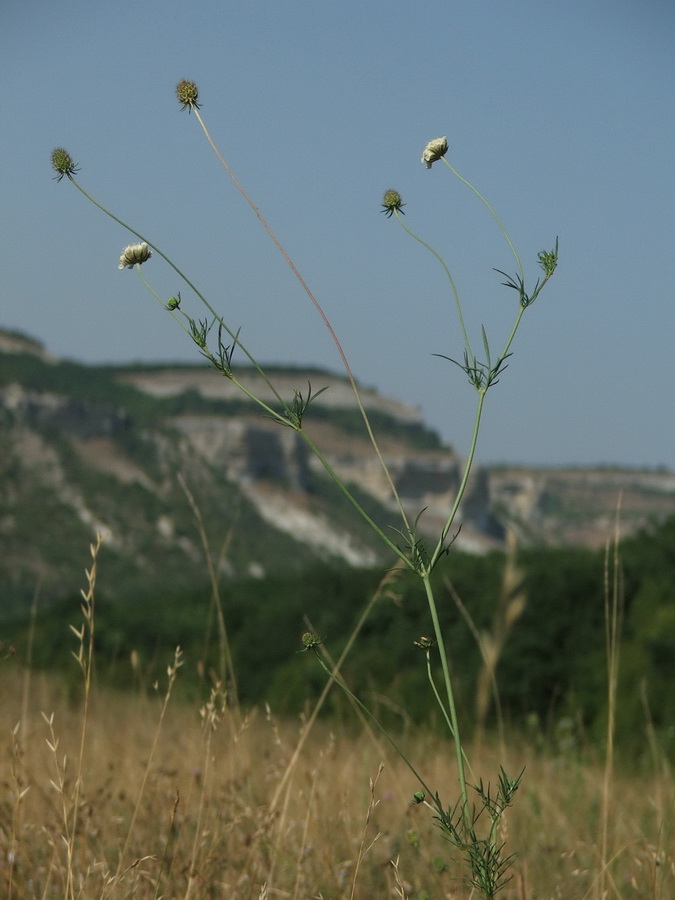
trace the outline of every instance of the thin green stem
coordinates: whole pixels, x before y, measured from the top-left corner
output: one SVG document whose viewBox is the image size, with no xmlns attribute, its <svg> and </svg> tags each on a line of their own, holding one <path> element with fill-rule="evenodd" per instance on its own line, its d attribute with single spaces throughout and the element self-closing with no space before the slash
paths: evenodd
<svg viewBox="0 0 675 900">
<path fill-rule="evenodd" d="M 377 524 L 365 511 L 332 468 L 317 446 L 301 427 L 295 427 L 296 431 L 319 461 L 329 476 L 353 506 L 359 514 L 391 550 L 411 568 L 411 563 L 400 548 L 387 536 Z M 294 427 L 286 416 L 276 411 L 249 390 L 232 372 L 228 377 L 242 393 L 261 408 L 269 416 L 279 423 L 287 426 Z M 154 296 L 164 305 L 158 294 L 153 290 L 137 264 L 137 268 L 142 282 L 150 292 Z M 143 236 L 129 228 L 124 223 L 112 216 L 140 239 L 145 240 Z M 288 410 L 287 406 L 275 390 L 275 395 L 284 409 Z M 221 318 L 215 311 L 211 310 L 216 320 L 226 328 Z M 105 212 L 111 215 L 107 210 L 90 197 L 85 195 Z M 202 348 L 204 353 L 215 363 L 214 359 L 206 348 Z M 189 333 L 183 322 L 178 323 Z M 175 311 L 171 310 L 172 313 L 176 319 Z M 155 250 L 154 245 L 146 241 Z M 163 256 L 160 250 L 156 251 Z M 190 285 L 196 293 L 196 289 Z M 170 264 L 179 271 L 172 263 Z M 197 294 L 202 299 L 201 295 Z"/>
<path fill-rule="evenodd" d="M 197 108 L 192 108 L 208 142 L 238 191 L 251 208 L 305 292 L 321 318 L 337 350 L 349 381 L 368 434 L 369 438 L 388 483 L 406 530 L 411 533 L 410 525 L 391 474 L 381 452 L 366 411 L 361 399 L 359 390 L 344 350 L 324 310 L 277 236 L 251 198 L 242 186 L 212 138 Z"/>
<path fill-rule="evenodd" d="M 426 654 L 427 676 L 433 693 L 451 734 L 454 739 L 454 732 L 452 722 L 445 704 L 441 697 L 436 684 L 431 667 L 430 654 L 428 650 Z M 463 748 L 461 749 L 465 764 L 473 776 L 473 771 L 469 760 Z"/>
<path fill-rule="evenodd" d="M 114 214 L 100 203 L 79 184 L 72 175 L 68 174 L 69 181 L 94 205 L 132 234 L 152 248 L 178 275 L 189 287 L 232 339 L 235 345 L 239 347 L 264 380 L 281 405 L 285 405 L 283 401 L 266 374 L 263 369 L 234 332 L 230 329 L 205 297 L 184 273 L 162 250 L 140 233 Z"/>
<path fill-rule="evenodd" d="M 413 764 L 387 731 L 373 714 L 359 699 L 349 688 L 345 682 L 337 675 L 336 671 L 330 669 L 325 663 L 317 649 L 319 648 L 314 647 L 313 651 L 322 668 L 335 683 L 353 700 L 389 743 L 400 758 L 405 763 L 427 794 L 434 796 L 433 792 Z"/>
<path fill-rule="evenodd" d="M 499 359 L 502 360 L 506 357 L 509 352 L 510 348 L 520 324 L 521 320 L 526 308 L 521 306 L 517 315 L 513 326 Z"/>
<path fill-rule="evenodd" d="M 415 570 L 412 561 L 406 556 L 405 552 L 392 541 L 362 507 L 348 489 L 319 449 L 303 428 L 297 428 L 298 433 L 321 464 L 328 475 L 339 489 L 349 501 L 358 513 L 362 517 L 378 536 L 410 569 Z"/>
<path fill-rule="evenodd" d="M 449 665 L 443 634 L 438 615 L 430 574 L 428 571 L 422 577 L 439 653 L 447 699 L 447 708 L 450 718 L 450 729 L 455 749 L 462 806 L 462 815 L 465 823 L 469 823 L 468 795 L 464 756 Z M 443 710 L 446 706 L 442 705 Z"/>
<path fill-rule="evenodd" d="M 260 407 L 267 415 L 283 425 L 288 425 L 289 421 L 284 415 L 275 410 L 246 388 L 242 382 L 231 372 L 227 377 L 245 396 Z M 140 280 L 146 288 L 166 310 L 164 302 L 146 279 L 139 264 L 134 265 L 138 272 Z M 190 331 L 175 310 L 169 310 L 173 317 L 188 335 L 192 336 Z M 205 346 L 202 351 L 207 358 L 216 366 L 217 362 Z M 275 396 L 284 409 L 288 410 L 287 406 L 276 391 L 274 391 Z M 216 321 L 225 329 L 226 327 L 220 316 L 215 314 Z M 181 314 L 187 318 L 185 313 Z M 267 382 L 270 387 L 271 383 Z"/>
<path fill-rule="evenodd" d="M 473 432 L 462 478 L 454 502 L 428 566 L 428 571 L 432 570 L 440 557 L 445 551 L 445 542 L 455 519 L 467 486 L 474 459 L 487 388 L 479 390 L 478 401 L 474 422 Z"/>
<path fill-rule="evenodd" d="M 464 343 L 469 357 L 472 358 L 473 356 L 469 339 L 465 324 L 458 291 L 453 277 L 449 268 L 440 254 L 428 243 L 411 230 L 404 222 L 398 209 L 394 210 L 397 220 L 406 233 L 423 246 L 438 260 L 443 268 L 450 283 L 456 306 L 459 321 L 463 336 Z"/>
<path fill-rule="evenodd" d="M 514 256 L 521 278 L 524 275 L 521 260 L 515 248 L 505 227 L 493 208 L 481 193 L 450 164 L 447 159 L 443 156 L 442 161 L 458 179 L 470 189 L 480 200 L 485 205 L 503 234 Z"/>
<path fill-rule="evenodd" d="M 134 267 L 136 270 L 143 285 L 149 292 L 160 304 L 166 310 L 166 305 L 164 301 L 156 291 L 152 287 L 147 280 L 142 269 L 141 265 L 137 263 Z M 182 327 L 189 333 L 182 322 L 174 314 L 174 318 L 177 318 Z M 171 310 L 172 313 L 175 311 Z"/>
</svg>

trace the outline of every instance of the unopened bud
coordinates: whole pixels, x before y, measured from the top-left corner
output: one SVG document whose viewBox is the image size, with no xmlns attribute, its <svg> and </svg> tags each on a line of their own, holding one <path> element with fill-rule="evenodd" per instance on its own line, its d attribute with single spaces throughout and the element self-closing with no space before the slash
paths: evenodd
<svg viewBox="0 0 675 900">
<path fill-rule="evenodd" d="M 421 158 L 421 162 L 425 163 L 427 168 L 431 168 L 432 163 L 442 158 L 448 150 L 448 146 L 447 137 L 435 138 L 427 144 L 424 150 Z"/>
</svg>

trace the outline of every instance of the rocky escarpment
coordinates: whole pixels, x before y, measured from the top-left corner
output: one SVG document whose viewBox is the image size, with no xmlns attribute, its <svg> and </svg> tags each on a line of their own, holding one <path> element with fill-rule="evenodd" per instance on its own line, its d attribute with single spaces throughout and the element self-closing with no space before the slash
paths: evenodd
<svg viewBox="0 0 675 900">
<path fill-rule="evenodd" d="M 388 551 L 330 484 L 324 467 L 294 430 L 277 425 L 240 399 L 231 382 L 203 366 L 90 367 L 54 359 L 35 342 L 0 332 L 0 538 L 3 542 L 0 576 L 7 597 L 17 590 L 32 593 L 37 584 L 64 584 L 82 569 L 82 550 L 99 531 L 116 558 L 119 586 L 165 575 L 173 584 L 190 583 L 204 571 L 203 541 L 195 527 L 195 506 L 214 546 L 221 542 L 218 570 L 229 576 L 264 573 L 317 560 L 339 560 L 358 567 L 387 563 Z M 365 388 L 360 393 L 376 432 L 381 461 L 373 450 L 347 381 L 328 372 L 274 371 L 275 386 L 289 401 L 297 390 L 327 388 L 310 407 L 302 425 L 332 471 L 353 490 L 361 503 L 387 531 L 401 526 L 398 502 L 421 533 L 437 538 L 454 503 L 463 471 L 463 461 L 424 426 L 418 410 Z M 457 546 L 478 553 L 502 546 L 507 527 L 524 543 L 599 546 L 614 534 L 618 508 L 619 534 L 626 535 L 652 520 L 675 514 L 675 477 L 671 473 L 605 469 L 475 468 L 458 514 Z M 237 373 L 250 391 L 274 400 L 254 371 Z"/>
<path fill-rule="evenodd" d="M 489 503 L 496 516 L 509 522 L 523 543 L 540 543 L 552 546 L 572 546 L 601 547 L 616 536 L 623 538 L 656 521 L 661 521 L 675 514 L 675 474 L 665 471 L 647 471 L 601 467 L 591 468 L 547 468 L 499 467 L 489 471 Z"/>
<path fill-rule="evenodd" d="M 414 522 L 419 515 L 420 531 L 436 538 L 445 524 L 463 474 L 462 461 L 453 450 L 438 443 L 432 448 L 415 446 L 414 428 L 424 429 L 419 410 L 367 389 L 360 390 L 361 400 L 370 415 L 377 414 L 403 426 L 404 436 L 396 435 L 396 429 L 375 429 L 384 467 L 362 427 L 346 430 L 334 413 L 341 410 L 356 411 L 353 390 L 346 380 L 326 373 L 274 373 L 275 386 L 282 396 L 292 397 L 297 386 L 316 381 L 317 387 L 326 388 L 315 400 L 303 425 L 333 471 L 346 483 L 356 487 L 393 513 L 397 512 L 397 496 L 410 520 Z M 196 452 L 221 469 L 225 476 L 241 485 L 262 515 L 284 529 L 286 518 L 271 512 L 273 495 L 289 494 L 280 507 L 297 504 L 315 476 L 322 474 L 322 463 L 307 451 L 307 445 L 297 433 L 254 414 L 235 416 L 188 414 L 171 418 L 171 424 L 189 440 Z M 174 369 L 123 373 L 122 380 L 155 397 L 164 398 L 193 392 L 207 399 L 228 400 L 241 396 L 235 386 L 208 370 Z M 491 514 L 488 473 L 476 468 L 458 515 L 463 527 L 457 537 L 458 546 L 478 552 L 500 545 L 504 535 L 503 525 Z M 256 372 L 238 374 L 246 389 L 272 404 L 275 397 Z"/>
</svg>

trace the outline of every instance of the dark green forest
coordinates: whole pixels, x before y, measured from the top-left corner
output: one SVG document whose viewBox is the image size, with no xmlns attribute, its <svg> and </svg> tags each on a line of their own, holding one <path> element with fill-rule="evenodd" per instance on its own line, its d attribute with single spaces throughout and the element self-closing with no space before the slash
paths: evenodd
<svg viewBox="0 0 675 900">
<path fill-rule="evenodd" d="M 646 726 L 675 751 L 675 517 L 602 552 L 574 549 L 529 548 L 519 550 L 514 561 L 499 553 L 476 557 L 452 550 L 434 572 L 464 726 L 475 725 L 476 694 L 482 663 L 476 634 L 495 634 L 514 595 L 521 598 L 519 613 L 505 637 L 496 669 L 498 703 L 491 697 L 487 725 L 495 725 L 497 709 L 508 727 L 535 729 L 544 740 L 565 722 L 579 741 L 602 741 L 607 713 L 607 608 L 617 596 L 620 610 L 620 666 L 616 738 L 640 755 Z M 342 670 L 347 683 L 362 700 L 389 724 L 435 726 L 437 712 L 427 680 L 424 655 L 413 642 L 433 632 L 421 586 L 410 574 L 317 565 L 297 575 L 222 581 L 220 599 L 234 662 L 238 700 L 246 706 L 266 702 L 278 713 L 297 714 L 315 702 L 327 678 L 312 654 L 301 653 L 300 634 L 311 626 L 333 658 L 337 658 L 367 607 L 371 607 Z M 186 657 L 177 688 L 187 697 L 206 695 L 212 682 L 223 677 L 215 598 L 207 581 L 172 595 L 134 595 L 112 602 L 106 596 L 106 548 L 99 557 L 95 610 L 96 676 L 100 684 L 149 692 L 161 687 L 177 644 Z M 60 672 L 75 697 L 81 675 L 72 654 L 78 643 L 70 627 L 82 625 L 81 597 L 73 596 L 26 614 L 0 620 L 4 665 L 27 665 Z M 346 698 L 334 689 L 327 714 L 344 715 Z M 515 566 L 516 580 L 504 578 L 507 565 Z"/>
</svg>

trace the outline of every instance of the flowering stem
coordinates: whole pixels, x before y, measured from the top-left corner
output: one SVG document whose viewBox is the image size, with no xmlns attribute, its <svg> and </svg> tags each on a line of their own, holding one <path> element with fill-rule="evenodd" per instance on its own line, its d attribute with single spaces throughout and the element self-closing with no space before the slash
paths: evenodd
<svg viewBox="0 0 675 900">
<path fill-rule="evenodd" d="M 452 526 L 465 492 L 472 467 L 475 454 L 480 426 L 487 388 L 479 390 L 478 402 L 474 422 L 473 432 L 469 449 L 465 463 L 463 475 L 452 508 L 444 526 L 437 544 L 429 563 L 429 571 L 433 568 L 445 549 L 445 542 Z"/>
<path fill-rule="evenodd" d="M 450 718 L 449 727 L 454 742 L 462 804 L 462 816 L 468 822 L 469 809 L 464 754 L 460 733 L 453 688 L 443 634 L 438 615 L 431 579 L 430 572 L 426 572 L 422 577 L 433 626 L 441 663 L 447 699 L 447 710 Z M 445 713 L 444 704 L 440 705 Z"/>
<path fill-rule="evenodd" d="M 460 733 L 453 688 L 443 633 L 440 623 L 431 578 L 431 573 L 441 555 L 446 549 L 446 539 L 453 523 L 464 495 L 473 463 L 487 388 L 479 391 L 479 395 L 472 438 L 462 477 L 453 506 L 435 549 L 425 570 L 421 573 L 440 657 L 447 700 L 447 716 L 445 705 L 435 693 L 449 727 L 455 748 L 462 805 L 462 815 L 465 826 L 470 827 L 470 821 L 464 752 Z"/>
<path fill-rule="evenodd" d="M 359 514 L 382 540 L 410 569 L 414 570 L 413 563 L 409 558 L 384 532 L 357 501 L 323 455 L 318 447 L 312 440 L 303 428 L 297 428 L 298 433 L 321 464 L 326 472 L 336 485 L 349 501 Z"/>
<path fill-rule="evenodd" d="M 343 348 L 325 312 L 280 241 L 258 208 L 238 180 L 212 138 L 196 106 L 192 108 L 208 142 L 239 192 L 251 208 L 288 265 L 322 319 L 337 350 L 353 391 L 370 440 L 390 488 L 407 531 L 412 531 L 393 479 L 380 450 L 365 409 L 362 402 L 356 381 Z"/>
<path fill-rule="evenodd" d="M 133 267 L 137 270 L 140 279 L 143 285 L 160 304 L 164 308 L 166 308 L 164 300 L 157 293 L 148 282 L 144 275 L 141 265 L 137 264 Z M 171 311 L 175 319 L 176 318 L 183 329 L 189 334 L 189 332 L 182 321 L 176 315 L 174 310 Z"/>
<path fill-rule="evenodd" d="M 331 670 L 326 664 L 321 655 L 316 644 L 311 648 L 314 653 L 322 668 L 335 683 L 353 700 L 389 743 L 400 758 L 408 767 L 426 793 L 433 796 L 433 793 L 413 764 L 401 749 L 388 732 L 371 712 L 349 688 L 345 682 L 337 674 L 336 669 Z"/>
<path fill-rule="evenodd" d="M 285 406 L 284 402 L 262 368 L 238 337 L 225 323 L 205 297 L 175 263 L 158 247 L 140 233 L 114 214 L 100 203 L 92 196 L 74 179 L 72 175 L 67 173 L 67 176 L 73 185 L 91 202 L 98 208 L 132 234 L 144 242 L 169 264 L 179 276 L 202 302 L 235 343 L 242 351 L 262 377 L 281 405 Z M 156 296 L 155 291 L 150 291 Z"/>
<path fill-rule="evenodd" d="M 519 256 L 511 240 L 505 227 L 493 208 L 483 195 L 450 164 L 444 156 L 442 161 L 458 179 L 468 187 L 480 200 L 486 207 L 502 232 L 514 256 L 519 273 L 523 278 L 523 267 Z"/>
<path fill-rule="evenodd" d="M 399 210 L 395 208 L 394 212 L 397 220 L 403 229 L 414 239 L 425 247 L 441 264 L 449 280 L 454 297 L 465 346 L 469 357 L 473 358 L 469 339 L 465 325 L 458 291 L 452 275 L 446 263 L 439 253 L 429 244 L 415 233 L 404 223 Z"/>
<path fill-rule="evenodd" d="M 361 516 L 392 551 L 410 566 L 410 561 L 403 552 L 382 530 L 366 512 L 343 483 L 314 443 L 300 426 L 294 426 L 287 416 L 279 413 L 250 391 L 230 372 L 228 377 L 244 395 L 261 407 L 266 414 L 281 424 L 293 427 L 310 448 L 322 465 L 327 473 Z M 150 247 L 171 266 L 202 302 L 235 343 L 245 354 L 260 374 L 286 413 L 290 410 L 261 367 L 235 334 L 230 329 L 204 296 L 171 259 L 139 232 L 111 212 L 88 193 L 72 176 L 68 175 L 71 181 L 86 198 L 111 218 Z M 344 362 L 348 371 L 362 415 L 368 427 L 372 440 L 395 495 L 406 527 L 410 529 L 399 498 L 383 459 L 380 454 L 351 372 L 343 355 Z M 161 299 L 148 283 L 140 271 L 140 265 L 136 264 L 141 280 L 151 293 L 162 303 Z M 202 352 L 213 364 L 218 363 L 206 347 L 202 347 Z M 184 323 L 178 319 L 182 328 L 190 334 Z M 333 332 L 328 320 L 324 317 L 328 328 Z M 176 319 L 176 310 L 170 310 Z M 323 311 L 315 301 L 322 315 Z M 340 347 L 335 336 L 336 344 Z"/>
<path fill-rule="evenodd" d="M 284 425 L 289 425 L 288 419 L 275 410 L 245 387 L 232 371 L 227 377 L 241 392 L 260 407 L 269 416 Z M 138 272 L 138 276 L 151 294 L 157 299 L 164 309 L 166 309 L 164 302 L 157 292 L 152 288 L 138 263 L 134 267 Z M 169 312 L 188 336 L 192 337 L 189 329 L 175 310 L 171 308 Z M 216 366 L 218 362 L 211 354 L 206 347 L 202 347 L 202 353 Z M 269 381 L 265 379 L 268 386 L 272 388 L 275 396 L 283 408 L 287 409 L 286 405 Z M 214 313 L 217 322 L 233 336 L 218 314 Z M 262 369 L 256 366 L 259 372 L 263 374 Z M 242 346 L 238 340 L 237 345 Z"/>
<path fill-rule="evenodd" d="M 523 307 L 521 306 L 509 336 L 507 340 L 501 355 L 500 360 L 503 360 L 508 355 L 510 347 L 514 339 L 522 318 L 524 312 L 527 307 Z"/>
<path fill-rule="evenodd" d="M 451 719 L 445 704 L 440 696 L 431 668 L 431 662 L 430 653 L 428 650 L 426 654 L 427 672 L 428 680 L 437 703 L 441 711 L 451 734 L 454 739 L 454 731 Z M 462 755 L 466 766 L 470 771 L 473 777 L 473 771 L 466 753 L 462 746 Z"/>
</svg>

